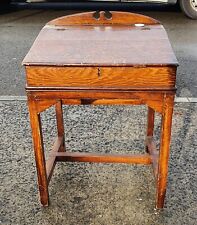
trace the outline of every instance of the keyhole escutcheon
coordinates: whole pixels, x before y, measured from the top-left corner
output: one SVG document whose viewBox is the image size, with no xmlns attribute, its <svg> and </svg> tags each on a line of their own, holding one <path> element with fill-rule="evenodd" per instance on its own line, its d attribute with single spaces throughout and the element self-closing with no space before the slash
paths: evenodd
<svg viewBox="0 0 197 225">
<path fill-rule="evenodd" d="M 102 76 L 101 75 L 101 70 L 98 66 L 98 77 Z"/>
</svg>

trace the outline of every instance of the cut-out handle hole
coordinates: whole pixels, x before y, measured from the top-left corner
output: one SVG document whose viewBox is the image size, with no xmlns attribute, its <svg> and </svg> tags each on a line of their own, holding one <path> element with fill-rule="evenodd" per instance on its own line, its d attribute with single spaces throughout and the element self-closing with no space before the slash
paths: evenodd
<svg viewBox="0 0 197 225">
<path fill-rule="evenodd" d="M 109 11 L 105 11 L 104 14 L 105 18 L 109 20 L 110 19 L 112 19 L 112 13 Z"/>
<path fill-rule="evenodd" d="M 99 20 L 101 16 L 101 12 L 104 16 L 104 18 L 108 20 L 112 19 L 112 13 L 109 11 L 97 11 L 93 13 L 93 17 L 94 19 Z"/>
<path fill-rule="evenodd" d="M 97 11 L 93 13 L 93 18 L 97 20 L 101 19 L 100 18 L 100 11 Z"/>
</svg>

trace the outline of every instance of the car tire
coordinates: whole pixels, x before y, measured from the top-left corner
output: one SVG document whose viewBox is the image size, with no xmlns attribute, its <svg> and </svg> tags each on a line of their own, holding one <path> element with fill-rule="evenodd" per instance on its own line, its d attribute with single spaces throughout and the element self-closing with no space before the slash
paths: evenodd
<svg viewBox="0 0 197 225">
<path fill-rule="evenodd" d="M 186 15 L 187 16 L 192 19 L 197 19 L 197 0 L 179 0 L 180 4 L 180 6 L 182 10 Z"/>
</svg>

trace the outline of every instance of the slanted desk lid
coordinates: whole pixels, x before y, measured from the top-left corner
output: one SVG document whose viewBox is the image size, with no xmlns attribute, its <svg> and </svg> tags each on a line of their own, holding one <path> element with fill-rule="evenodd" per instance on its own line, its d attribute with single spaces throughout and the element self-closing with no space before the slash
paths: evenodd
<svg viewBox="0 0 197 225">
<path fill-rule="evenodd" d="M 178 64 L 177 60 L 174 54 L 164 28 L 159 22 L 151 18 L 136 14 L 117 12 L 112 12 L 112 19 L 106 19 L 102 13 L 101 18 L 96 20 L 92 17 L 93 13 L 90 13 L 77 14 L 60 18 L 48 23 L 41 31 L 23 62 L 23 65 L 70 66 L 126 66 L 163 66 L 172 65 L 177 66 Z"/>
</svg>

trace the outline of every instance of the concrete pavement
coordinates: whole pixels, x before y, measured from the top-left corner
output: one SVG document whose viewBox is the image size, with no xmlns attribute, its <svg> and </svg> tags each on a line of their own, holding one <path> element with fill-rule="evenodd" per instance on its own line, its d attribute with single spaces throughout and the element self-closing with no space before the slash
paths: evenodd
<svg viewBox="0 0 197 225">
<path fill-rule="evenodd" d="M 55 225 L 63 224 L 74 225 L 78 224 L 85 225 L 154 225 L 195 225 L 197 220 L 196 214 L 197 206 L 197 169 L 196 165 L 197 131 L 197 103 L 176 103 L 173 122 L 171 152 L 167 193 L 165 209 L 158 214 L 154 209 L 154 200 L 155 190 L 151 167 L 147 166 L 141 166 L 113 164 L 69 163 L 62 163 L 58 164 L 50 184 L 50 191 L 51 203 L 50 207 L 43 209 L 39 203 L 36 181 L 36 174 L 26 101 L 0 101 L 0 115 L 1 133 L 0 138 L 1 164 L 0 187 L 1 191 L 0 206 L 0 224 L 7 225 L 40 225 Z M 66 145 L 68 150 L 77 151 L 125 153 L 144 153 L 144 135 L 146 112 L 144 106 L 124 107 L 117 106 L 113 107 L 75 106 L 65 107 L 64 112 L 66 135 Z M 51 138 L 55 137 L 55 130 L 54 109 L 52 108 L 42 115 L 45 145 L 47 156 L 51 146 Z M 156 137 L 159 138 L 159 118 L 156 117 Z"/>
</svg>

